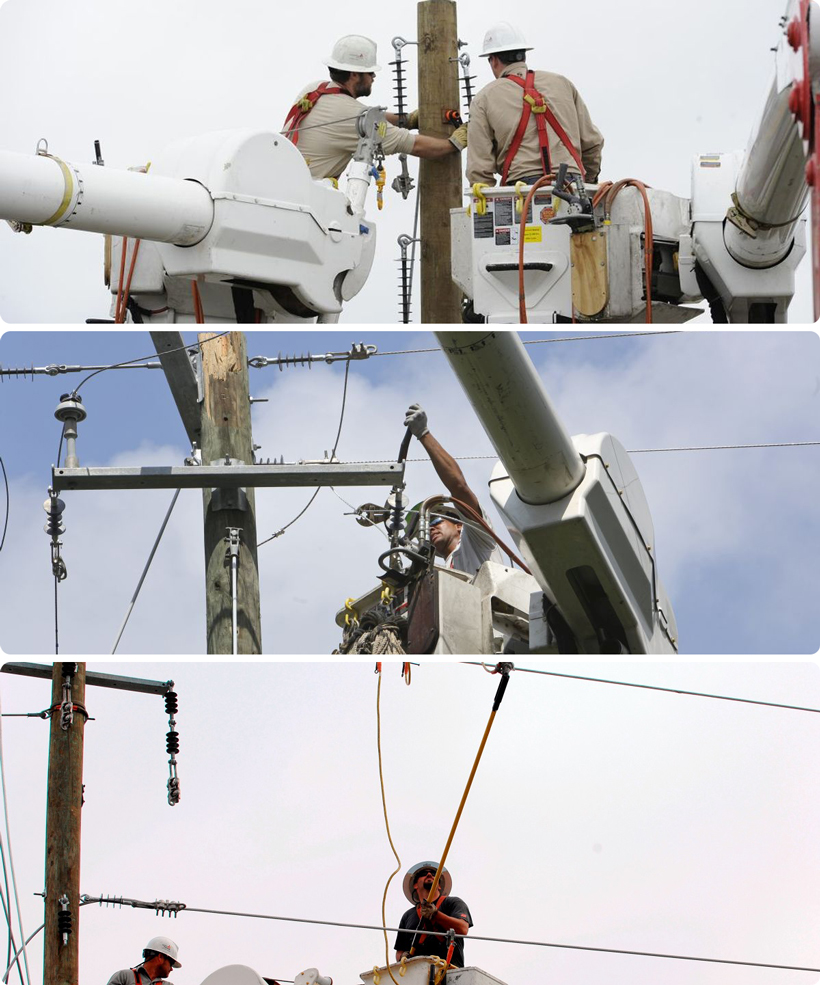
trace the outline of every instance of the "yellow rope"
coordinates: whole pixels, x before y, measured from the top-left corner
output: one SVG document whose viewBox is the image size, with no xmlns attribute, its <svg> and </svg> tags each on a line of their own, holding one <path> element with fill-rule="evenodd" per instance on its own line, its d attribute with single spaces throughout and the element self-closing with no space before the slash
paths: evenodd
<svg viewBox="0 0 820 985">
<path fill-rule="evenodd" d="M 394 985 L 401 985 L 394 976 L 390 968 L 389 946 L 386 928 L 386 899 L 390 883 L 394 877 L 401 869 L 401 861 L 393 842 L 388 819 L 384 786 L 381 745 L 380 691 L 382 675 L 379 668 L 378 677 L 376 709 L 377 725 L 377 742 L 380 784 L 384 818 L 389 843 L 397 862 L 397 867 L 390 875 L 385 886 L 382 903 L 382 927 L 384 936 L 386 965 L 387 971 Z M 404 966 L 399 974 L 404 975 Z"/>
</svg>

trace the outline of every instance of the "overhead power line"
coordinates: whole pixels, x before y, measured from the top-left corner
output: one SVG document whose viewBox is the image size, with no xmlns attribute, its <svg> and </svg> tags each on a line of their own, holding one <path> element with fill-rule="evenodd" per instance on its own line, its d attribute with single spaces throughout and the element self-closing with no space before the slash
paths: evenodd
<svg viewBox="0 0 820 985">
<path fill-rule="evenodd" d="M 745 450 L 771 448 L 783 448 L 820 446 L 820 440 L 760 443 L 701 446 L 685 446 L 656 448 L 626 449 L 629 454 L 676 452 L 688 452 L 722 450 Z M 498 455 L 454 455 L 455 461 L 465 461 L 498 460 Z M 392 461 L 392 459 L 380 459 L 376 460 L 351 460 L 347 464 L 382 464 Z M 424 463 L 430 460 L 423 458 L 407 458 L 407 463 Z"/>
<path fill-rule="evenodd" d="M 820 714 L 820 708 L 814 708 L 721 695 L 653 685 L 619 681 L 534 669 L 515 667 L 516 672 L 528 673 L 591 682 L 658 691 L 676 694 L 773 707 L 784 709 L 802 711 Z M 464 661 L 463 663 L 470 666 L 486 667 L 485 662 L 475 661 Z"/>
<path fill-rule="evenodd" d="M 528 946 L 533 946 L 669 959 L 806 972 L 820 972 L 820 968 L 696 956 L 565 944 L 550 942 L 503 938 L 477 935 L 461 935 L 454 936 L 471 941 L 481 941 Z M 299 923 L 383 932 L 398 932 L 400 928 L 392 928 L 379 925 L 368 925 L 337 921 L 322 920 L 192 907 L 182 904 L 173 904 L 174 912 L 187 912 Z M 112 903 L 149 909 L 156 909 L 156 904 L 127 899 L 97 898 L 82 896 L 84 902 Z M 448 932 L 428 930 L 428 935 L 446 937 Z"/>
<path fill-rule="evenodd" d="M 526 339 L 521 340 L 524 345 L 546 344 L 576 341 L 600 340 L 644 336 L 680 334 L 682 330 L 665 330 L 657 331 L 618 333 L 599 335 L 564 336 L 551 339 L 540 339 L 536 340 Z M 375 356 L 399 355 L 429 353 L 441 351 L 441 347 L 435 347 L 378 352 L 371 354 Z"/>
</svg>

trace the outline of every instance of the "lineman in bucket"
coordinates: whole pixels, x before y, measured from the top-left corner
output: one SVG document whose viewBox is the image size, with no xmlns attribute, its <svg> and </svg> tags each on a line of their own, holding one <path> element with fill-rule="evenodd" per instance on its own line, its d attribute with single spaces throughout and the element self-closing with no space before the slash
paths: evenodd
<svg viewBox="0 0 820 985">
<path fill-rule="evenodd" d="M 178 959 L 178 945 L 168 937 L 158 936 L 149 940 L 143 951 L 143 962 L 131 968 L 121 970 L 114 973 L 109 980 L 108 985 L 145 985 L 166 979 L 172 969 L 181 968 L 181 963 Z"/>
<path fill-rule="evenodd" d="M 359 97 L 369 97 L 377 74 L 382 69 L 377 62 L 377 45 L 365 36 L 349 35 L 338 39 L 325 63 L 328 68 L 329 80 L 316 80 L 302 89 L 290 111 L 282 130 L 302 153 L 314 179 L 339 178 L 349 163 L 358 144 L 357 117 L 370 107 L 358 101 Z M 461 152 L 467 144 L 467 128 L 464 124 L 449 138 L 411 134 L 410 129 L 418 129 L 418 111 L 407 116 L 405 129 L 398 127 L 399 119 L 396 114 L 386 114 L 387 124 L 382 144 L 385 155 L 403 153 L 422 158 L 437 159 Z"/>
<path fill-rule="evenodd" d="M 446 567 L 474 575 L 486 560 L 503 564 L 503 557 L 493 537 L 472 520 L 467 512 L 463 516 L 457 504 L 453 507 L 433 508 L 430 526 L 430 537 L 436 554 L 443 559 Z M 405 425 L 420 442 L 429 456 L 437 474 L 450 494 L 480 515 L 489 526 L 489 521 L 475 494 L 468 484 L 459 465 L 430 432 L 427 414 L 419 404 L 411 404 L 406 413 Z M 418 518 L 418 505 L 408 514 L 408 519 Z"/>
<path fill-rule="evenodd" d="M 481 56 L 486 58 L 495 79 L 478 92 L 471 104 L 467 168 L 467 182 L 494 185 L 499 173 L 502 185 L 513 185 L 519 180 L 532 184 L 545 174 L 556 172 L 561 164 L 567 164 L 570 172 L 582 175 L 587 183 L 596 183 L 600 172 L 604 138 L 592 121 L 586 105 L 571 80 L 555 73 L 529 70 L 525 54 L 532 49 L 519 29 L 507 22 L 498 22 L 487 31 Z"/>
<path fill-rule="evenodd" d="M 434 861 L 423 861 L 411 867 L 404 876 L 403 889 L 405 896 L 414 905 L 402 915 L 395 944 L 397 962 L 412 949 L 414 955 L 430 955 L 446 958 L 449 946 L 447 938 L 428 931 L 445 932 L 452 929 L 458 935 L 466 935 L 473 924 L 469 909 L 464 901 L 450 894 L 452 879 L 447 869 L 443 867 L 438 885 L 431 900 L 427 902 L 438 866 Z M 457 935 L 451 963 L 451 967 L 464 968 L 464 938 Z"/>
</svg>

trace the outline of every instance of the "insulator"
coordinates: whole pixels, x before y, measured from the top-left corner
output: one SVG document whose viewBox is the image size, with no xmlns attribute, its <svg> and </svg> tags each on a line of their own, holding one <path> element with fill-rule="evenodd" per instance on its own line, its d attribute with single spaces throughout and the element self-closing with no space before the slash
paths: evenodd
<svg viewBox="0 0 820 985">
<path fill-rule="evenodd" d="M 175 691 L 170 691 L 165 694 L 165 706 L 166 712 L 169 716 L 178 713 L 178 697 Z"/>
<path fill-rule="evenodd" d="M 169 754 L 177 754 L 179 751 L 179 734 L 175 731 L 172 730 L 167 733 L 166 740 L 166 749 Z"/>
<path fill-rule="evenodd" d="M 68 910 L 61 910 L 58 914 L 57 918 L 58 922 L 58 932 L 61 934 L 70 934 L 72 931 L 72 913 Z"/>
</svg>

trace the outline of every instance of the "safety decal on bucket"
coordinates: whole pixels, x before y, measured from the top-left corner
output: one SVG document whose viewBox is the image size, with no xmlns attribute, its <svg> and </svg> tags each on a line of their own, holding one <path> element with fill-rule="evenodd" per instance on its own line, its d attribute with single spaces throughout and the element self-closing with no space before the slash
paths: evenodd
<svg viewBox="0 0 820 985">
<path fill-rule="evenodd" d="M 530 243 L 542 243 L 542 226 L 531 226 L 526 228 L 525 231 L 524 241 Z"/>
</svg>

